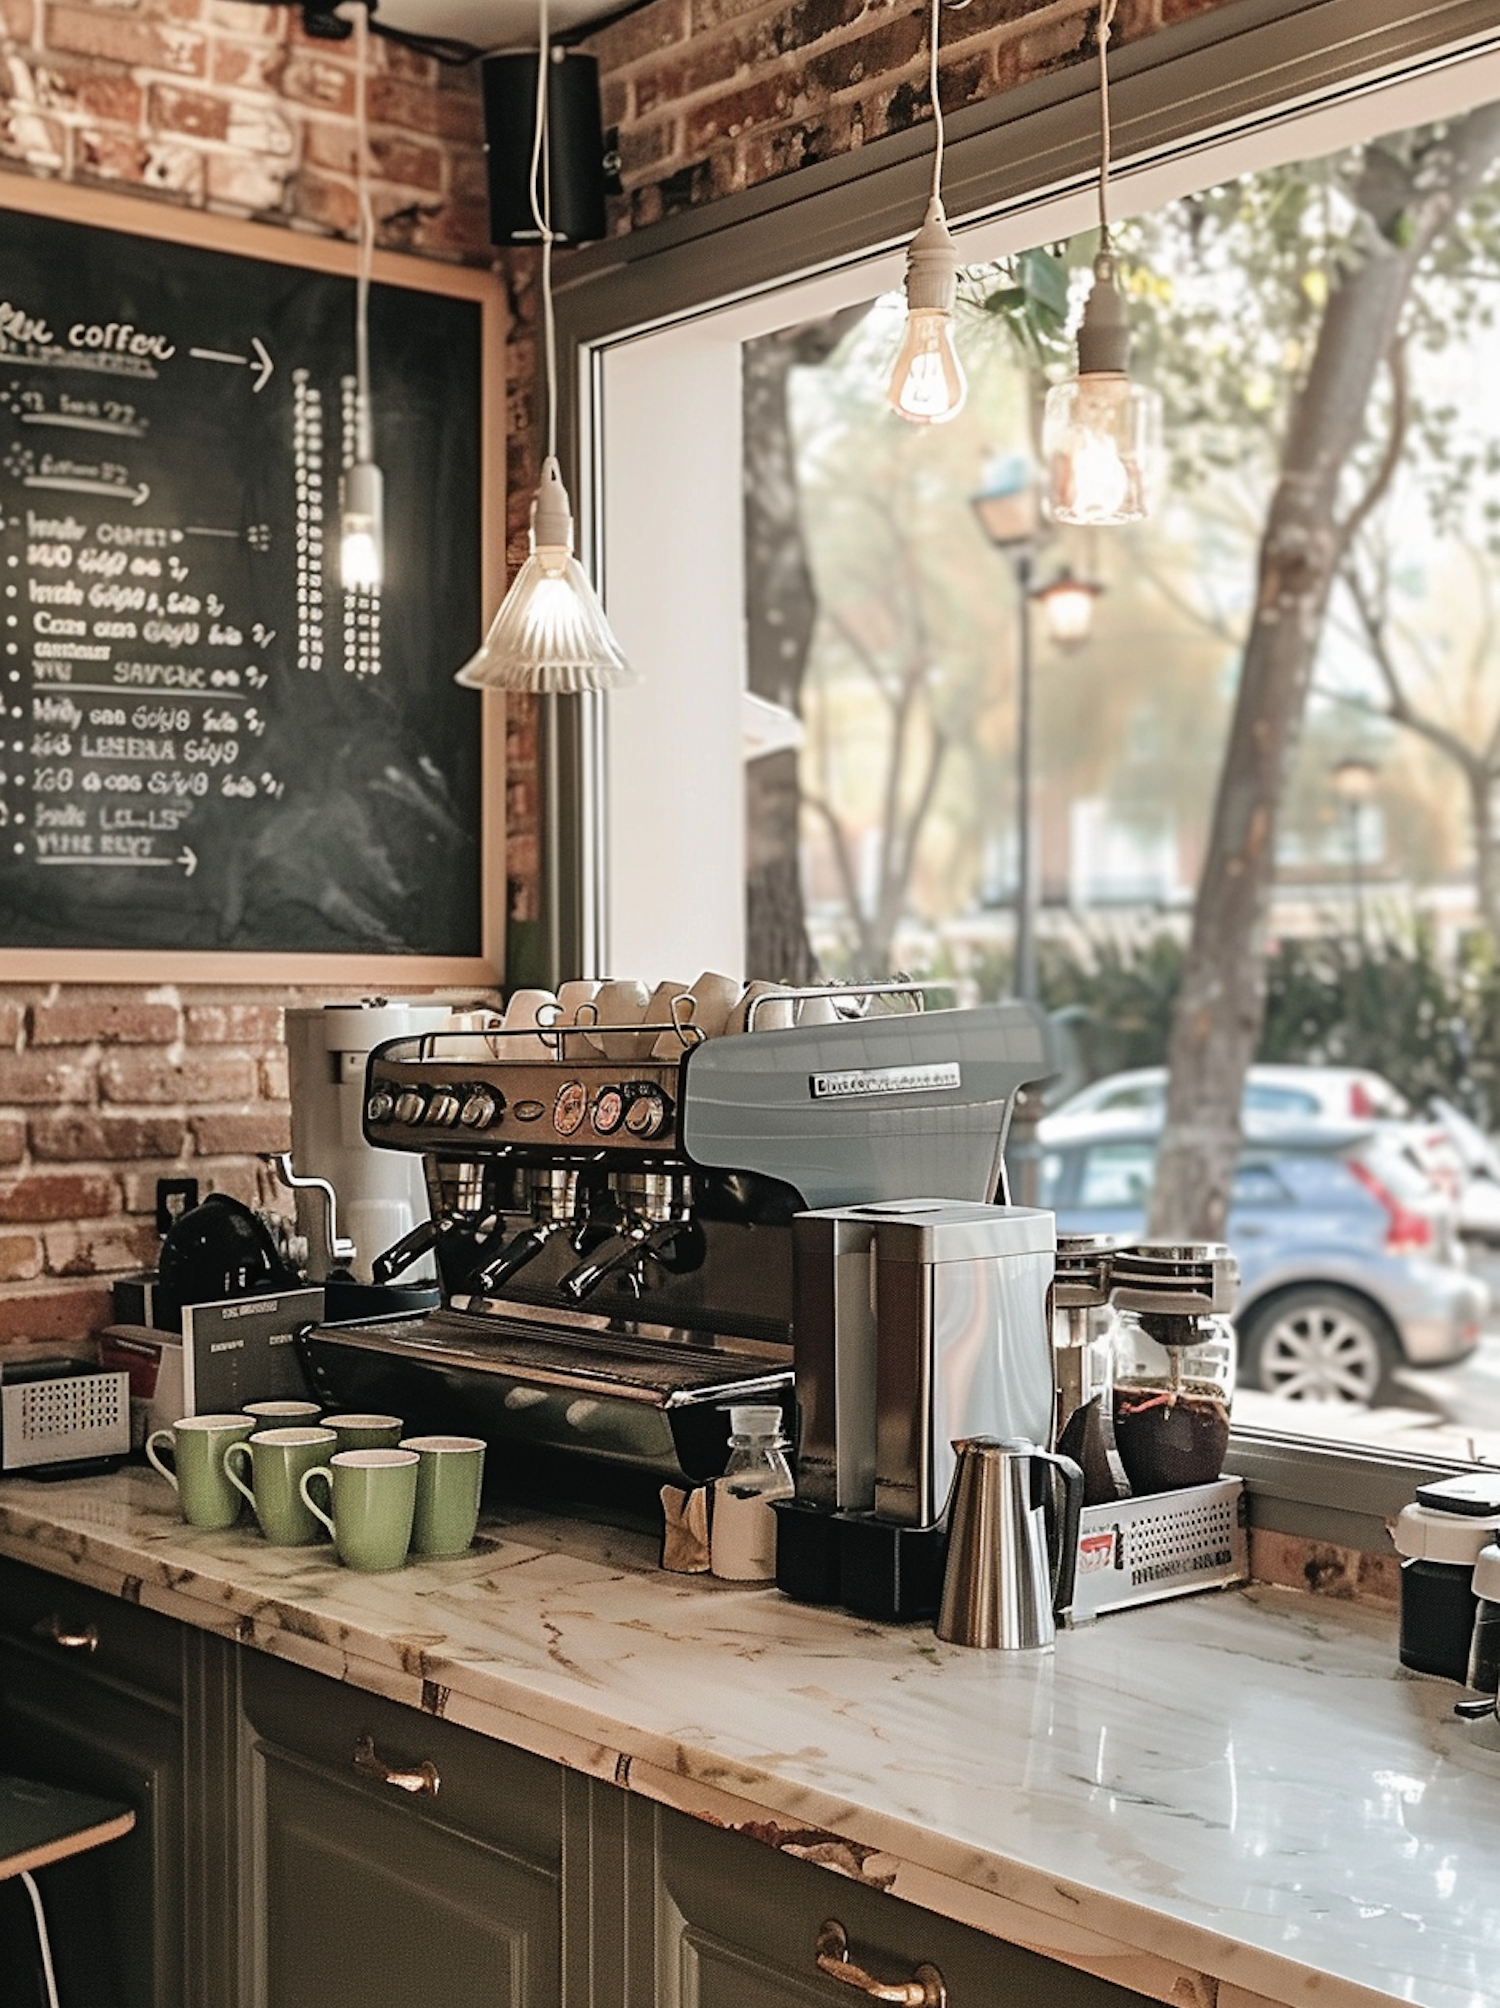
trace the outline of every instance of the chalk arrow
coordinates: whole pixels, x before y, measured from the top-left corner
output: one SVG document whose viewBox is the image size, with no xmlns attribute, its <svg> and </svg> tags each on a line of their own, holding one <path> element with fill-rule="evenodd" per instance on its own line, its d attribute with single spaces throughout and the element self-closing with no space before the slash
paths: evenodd
<svg viewBox="0 0 1500 2008">
<path fill-rule="evenodd" d="M 138 509 L 149 497 L 151 491 L 148 483 L 142 482 L 133 489 L 118 484 L 77 477 L 27 475 L 22 484 L 29 488 L 69 492 L 102 494 L 130 502 Z"/>
<path fill-rule="evenodd" d="M 258 337 L 252 336 L 251 345 L 255 353 L 257 372 L 253 387 L 254 393 L 259 393 L 269 380 L 274 370 L 274 363 L 268 351 Z"/>
<path fill-rule="evenodd" d="M 196 870 L 197 860 L 195 852 L 189 847 L 185 845 L 175 861 L 183 866 L 186 878 L 191 878 Z"/>
</svg>

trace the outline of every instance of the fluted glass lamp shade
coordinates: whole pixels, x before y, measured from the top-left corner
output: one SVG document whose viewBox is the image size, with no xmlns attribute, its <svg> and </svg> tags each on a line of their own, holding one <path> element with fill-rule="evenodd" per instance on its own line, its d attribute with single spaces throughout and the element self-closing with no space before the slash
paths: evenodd
<svg viewBox="0 0 1500 2008">
<path fill-rule="evenodd" d="M 469 688 L 553 694 L 577 694 L 630 686 L 639 680 L 614 637 L 596 593 L 573 553 L 571 512 L 556 460 L 548 457 L 533 506 L 530 554 L 512 583 L 479 650 L 457 674 L 456 681 Z"/>
<path fill-rule="evenodd" d="M 1132 379 L 1128 372 L 1129 332 L 1124 300 L 1116 284 L 1112 256 L 1101 252 L 1078 337 L 1079 374 L 1049 390 L 1044 409 L 1042 445 L 1048 472 L 1051 517 L 1065 524 L 1116 526 L 1141 521 L 1151 514 L 1161 461 L 1162 434 L 1161 399 L 1153 389 Z"/>
</svg>

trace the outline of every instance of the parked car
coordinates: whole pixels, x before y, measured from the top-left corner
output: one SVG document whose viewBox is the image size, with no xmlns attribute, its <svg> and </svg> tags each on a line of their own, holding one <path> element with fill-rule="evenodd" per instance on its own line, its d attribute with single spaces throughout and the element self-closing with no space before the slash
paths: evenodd
<svg viewBox="0 0 1500 2008">
<path fill-rule="evenodd" d="M 1247 1139 L 1236 1173 L 1226 1238 L 1240 1261 L 1241 1287 L 1235 1314 L 1242 1382 L 1293 1399 L 1368 1404 L 1386 1397 L 1396 1368 L 1448 1364 L 1474 1350 L 1488 1303 L 1486 1287 L 1460 1265 L 1450 1212 L 1380 1125 L 1277 1125 L 1275 1133 Z M 1041 1203 L 1056 1209 L 1059 1231 L 1140 1235 L 1153 1180 L 1161 1121 L 1106 1111 L 1072 1119 L 1064 1135 L 1042 1136 Z"/>
<path fill-rule="evenodd" d="M 1462 1179 L 1458 1199 L 1458 1224 L 1462 1234 L 1492 1246 L 1500 1245 L 1500 1151 L 1476 1124 L 1450 1101 L 1434 1096 L 1429 1106 L 1432 1122 L 1441 1126 L 1462 1167 Z"/>
<path fill-rule="evenodd" d="M 1380 1123 L 1398 1147 L 1446 1201 L 1460 1232 L 1500 1233 L 1500 1182 L 1496 1186 L 1494 1207 L 1483 1191 L 1470 1192 L 1475 1182 L 1451 1128 L 1437 1113 L 1419 1117 L 1392 1083 L 1372 1070 L 1333 1066 L 1264 1063 L 1249 1068 L 1242 1099 L 1242 1117 L 1247 1126 L 1269 1131 L 1282 1125 L 1324 1121 L 1346 1124 Z M 1076 1122 L 1108 1117 L 1120 1120 L 1160 1120 L 1166 1100 L 1167 1069 L 1153 1066 L 1104 1077 L 1076 1093 L 1046 1117 L 1038 1132 L 1040 1140 L 1060 1141 Z"/>
</svg>

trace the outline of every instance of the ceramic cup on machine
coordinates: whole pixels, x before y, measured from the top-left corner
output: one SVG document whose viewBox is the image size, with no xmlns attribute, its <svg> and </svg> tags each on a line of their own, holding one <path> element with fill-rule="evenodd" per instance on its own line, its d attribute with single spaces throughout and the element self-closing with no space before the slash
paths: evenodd
<svg viewBox="0 0 1500 2008">
<path fill-rule="evenodd" d="M 550 990 L 533 988 L 515 990 L 508 999 L 502 1023 L 503 1036 L 497 1043 L 500 1057 L 510 1060 L 545 1061 L 553 1057 L 553 1048 L 537 1036 L 538 1030 L 549 1030 L 561 1016 L 560 999 Z"/>
<path fill-rule="evenodd" d="M 359 1449 L 396 1448 L 405 1425 L 401 1418 L 383 1414 L 346 1413 L 323 1416 L 321 1426 L 334 1432 L 338 1439 L 337 1448 L 340 1452 Z"/>
<path fill-rule="evenodd" d="M 729 1016 L 726 1031 L 731 1034 L 789 1029 L 793 1025 L 796 999 L 786 986 L 762 980 L 755 980 L 748 984 Z"/>
<path fill-rule="evenodd" d="M 277 1546 L 311 1546 L 322 1539 L 322 1529 L 303 1501 L 299 1490 L 301 1477 L 338 1449 L 336 1433 L 327 1428 L 301 1427 L 259 1431 L 244 1441 L 229 1444 L 223 1453 L 223 1467 L 232 1485 L 250 1501 L 266 1540 Z M 251 1477 L 248 1485 L 240 1472 L 248 1465 Z"/>
<path fill-rule="evenodd" d="M 649 993 L 644 983 L 634 980 L 611 980 L 603 983 L 593 1003 L 595 1021 L 589 1035 L 591 1042 L 607 1059 L 619 1061 L 638 1057 L 644 1035 L 624 1028 L 638 1025 L 645 1019 Z M 647 1050 L 654 1041 L 654 1034 L 644 1038 Z"/>
<path fill-rule="evenodd" d="M 247 1440 L 258 1426 L 248 1413 L 207 1415 L 183 1418 L 168 1428 L 157 1429 L 145 1442 L 145 1455 L 153 1467 L 177 1492 L 182 1516 L 191 1525 L 208 1531 L 233 1527 L 241 1512 L 241 1498 L 224 1473 L 223 1456 L 229 1445 Z M 172 1467 L 163 1463 L 157 1447 L 171 1444 Z"/>
<path fill-rule="evenodd" d="M 413 1554 L 434 1558 L 455 1556 L 466 1552 L 472 1544 L 479 1514 L 486 1443 L 480 1438 L 452 1435 L 426 1435 L 404 1438 L 400 1447 L 418 1454 L 416 1504 L 411 1545 Z"/>
<path fill-rule="evenodd" d="M 834 1025 L 843 1022 L 832 997 L 812 995 L 799 997 L 796 1003 L 796 1024 L 800 1028 Z"/>
<path fill-rule="evenodd" d="M 300 1504 L 331 1533 L 341 1563 L 355 1571 L 372 1573 L 393 1570 L 405 1564 L 411 1541 L 417 1492 L 418 1455 L 403 1447 L 338 1451 L 327 1464 L 319 1464 L 301 1474 L 299 1485 Z M 331 1511 L 325 1511 L 313 1497 L 314 1483 L 327 1483 Z"/>
<path fill-rule="evenodd" d="M 321 1404 L 312 1401 L 287 1399 L 263 1401 L 245 1404 L 242 1412 L 252 1417 L 258 1430 L 311 1426 L 316 1426 L 322 1413 Z"/>
<path fill-rule="evenodd" d="M 738 980 L 715 972 L 705 971 L 689 986 L 688 995 L 691 1000 L 691 1022 L 705 1038 L 719 1037 L 725 1033 L 730 1015 L 739 1000 L 743 986 Z"/>
</svg>

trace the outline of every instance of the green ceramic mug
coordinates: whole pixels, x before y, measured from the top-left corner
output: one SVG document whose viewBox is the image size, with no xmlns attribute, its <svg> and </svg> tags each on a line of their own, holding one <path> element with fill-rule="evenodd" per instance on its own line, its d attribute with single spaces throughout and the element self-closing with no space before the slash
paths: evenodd
<svg viewBox="0 0 1500 2008">
<path fill-rule="evenodd" d="M 454 1556 L 466 1552 L 473 1542 L 479 1511 L 486 1444 L 482 1439 L 464 1436 L 426 1435 L 404 1438 L 400 1448 L 416 1452 L 419 1458 L 412 1553 L 431 1558 Z"/>
<path fill-rule="evenodd" d="M 322 1416 L 321 1426 L 332 1429 L 338 1437 L 337 1451 L 341 1452 L 359 1449 L 396 1448 L 405 1425 L 401 1418 L 385 1414 L 340 1413 Z"/>
<path fill-rule="evenodd" d="M 327 1465 L 319 1465 L 303 1473 L 299 1486 L 302 1503 L 332 1534 L 341 1563 L 360 1572 L 383 1572 L 401 1567 L 406 1560 L 411 1539 L 416 1498 L 418 1457 L 405 1449 L 383 1447 L 339 1451 Z M 331 1514 L 318 1505 L 312 1493 L 316 1481 L 327 1482 Z"/>
<path fill-rule="evenodd" d="M 323 1540 L 322 1528 L 303 1502 L 299 1487 L 302 1476 L 328 1456 L 338 1442 L 330 1429 L 306 1426 L 258 1431 L 243 1442 L 230 1444 L 223 1453 L 224 1469 L 231 1483 L 252 1505 L 265 1538 L 274 1545 L 303 1547 Z M 252 1482 L 247 1485 L 239 1470 L 248 1463 Z"/>
<path fill-rule="evenodd" d="M 265 1431 L 278 1428 L 318 1426 L 322 1411 L 321 1404 L 307 1400 L 278 1399 L 253 1402 L 244 1405 L 244 1412 L 255 1419 L 257 1431 Z"/>
<path fill-rule="evenodd" d="M 169 1428 L 158 1429 L 146 1440 L 145 1455 L 153 1467 L 177 1491 L 182 1515 L 188 1523 L 201 1529 L 218 1530 L 233 1526 L 239 1518 L 242 1502 L 223 1470 L 223 1454 L 230 1444 L 245 1441 L 257 1428 L 251 1416 L 242 1413 L 206 1415 L 182 1418 Z M 163 1463 L 157 1447 L 171 1445 L 172 1466 Z"/>
</svg>

